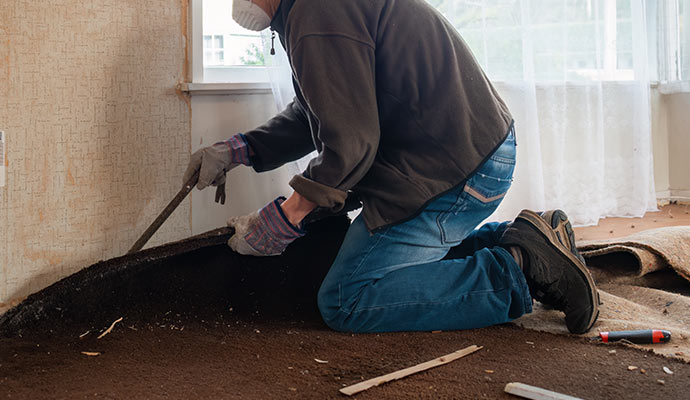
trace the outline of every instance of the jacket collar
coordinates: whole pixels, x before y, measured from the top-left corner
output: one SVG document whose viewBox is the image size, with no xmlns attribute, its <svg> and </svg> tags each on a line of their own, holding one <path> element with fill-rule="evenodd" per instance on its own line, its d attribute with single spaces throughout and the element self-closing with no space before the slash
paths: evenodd
<svg viewBox="0 0 690 400">
<path fill-rule="evenodd" d="M 271 22 L 270 26 L 272 30 L 276 32 L 282 37 L 285 35 L 285 28 L 288 16 L 290 11 L 296 0 L 282 0 Z"/>
</svg>

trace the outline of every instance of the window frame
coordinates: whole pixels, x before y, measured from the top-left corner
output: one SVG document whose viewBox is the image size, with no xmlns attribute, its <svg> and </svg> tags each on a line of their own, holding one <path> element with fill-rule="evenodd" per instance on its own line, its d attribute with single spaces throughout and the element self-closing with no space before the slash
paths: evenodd
<svg viewBox="0 0 690 400">
<path fill-rule="evenodd" d="M 270 93 L 270 82 L 267 67 L 242 66 L 224 67 L 204 67 L 203 20 L 203 0 L 190 0 L 188 21 L 190 26 L 189 33 L 191 37 L 188 42 L 191 48 L 189 61 L 191 73 L 191 81 L 182 88 L 192 92 L 197 91 L 206 93 L 212 91 L 216 88 L 223 93 L 231 93 L 235 87 L 239 93 L 249 93 L 253 91 L 257 93 Z M 223 39 L 228 44 L 227 37 Z M 209 76 L 216 76 L 210 80 Z"/>
</svg>

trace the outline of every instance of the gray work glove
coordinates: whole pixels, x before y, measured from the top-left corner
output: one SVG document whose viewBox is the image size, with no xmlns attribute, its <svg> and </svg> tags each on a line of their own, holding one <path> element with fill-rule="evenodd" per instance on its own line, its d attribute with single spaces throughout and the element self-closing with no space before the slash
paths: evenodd
<svg viewBox="0 0 690 400">
<path fill-rule="evenodd" d="M 248 215 L 239 217 L 233 217 L 228 220 L 228 226 L 233 227 L 235 231 L 234 235 L 229 239 L 228 244 L 233 250 L 243 255 L 260 256 L 273 256 L 282 254 L 289 244 L 295 240 L 305 235 L 304 231 L 289 222 L 282 210 L 281 204 L 285 201 L 285 197 L 280 197 L 261 209 Z"/>
<path fill-rule="evenodd" d="M 199 170 L 199 178 L 196 186 L 200 191 L 210 185 L 218 187 L 216 192 L 215 201 L 224 204 L 225 200 L 225 180 L 227 172 L 240 164 L 250 166 L 252 152 L 246 140 L 243 135 L 237 134 L 229 139 L 201 149 L 192 154 L 189 164 L 182 180 L 186 182 Z"/>
</svg>

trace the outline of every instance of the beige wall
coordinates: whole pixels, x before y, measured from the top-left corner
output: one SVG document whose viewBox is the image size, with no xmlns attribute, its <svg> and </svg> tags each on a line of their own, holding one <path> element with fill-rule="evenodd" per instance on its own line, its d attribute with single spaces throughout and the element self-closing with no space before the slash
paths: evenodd
<svg viewBox="0 0 690 400">
<path fill-rule="evenodd" d="M 659 93 L 658 89 L 653 88 L 650 92 L 651 100 L 652 134 L 653 158 L 653 163 L 655 182 L 655 188 L 658 198 L 665 198 L 670 196 L 669 163 L 669 143 L 668 120 L 668 107 L 665 96 Z"/>
<path fill-rule="evenodd" d="M 38 290 L 73 272 L 94 262 L 123 254 L 178 190 L 181 185 L 181 176 L 189 156 L 190 111 L 184 98 L 177 95 L 173 89 L 185 76 L 186 1 L 95 0 L 87 1 L 61 0 L 3 0 L 0 9 L 0 130 L 7 132 L 7 186 L 0 189 L 0 306 Z M 154 245 L 190 235 L 190 206 L 187 200 L 171 217 L 152 241 Z"/>
<path fill-rule="evenodd" d="M 652 132 L 654 151 L 654 162 L 656 190 L 660 201 L 677 200 L 685 202 L 690 201 L 690 139 L 690 93 L 662 94 L 655 88 L 652 92 Z"/>
<path fill-rule="evenodd" d="M 668 109 L 669 147 L 669 178 L 671 194 L 679 198 L 690 200 L 690 93 L 679 93 L 665 96 Z"/>
</svg>

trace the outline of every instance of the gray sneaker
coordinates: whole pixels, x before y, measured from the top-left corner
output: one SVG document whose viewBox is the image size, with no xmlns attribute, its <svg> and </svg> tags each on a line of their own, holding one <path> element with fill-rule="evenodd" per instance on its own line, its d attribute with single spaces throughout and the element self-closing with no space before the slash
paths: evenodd
<svg viewBox="0 0 690 400">
<path fill-rule="evenodd" d="M 524 209 L 504 233 L 501 239 L 501 246 L 511 250 L 510 247 L 517 246 L 522 250 L 522 269 L 527 281 L 532 297 L 541 302 L 565 313 L 565 320 L 569 331 L 573 333 L 585 333 L 591 328 L 598 316 L 599 297 L 593 280 L 585 265 L 567 248 L 563 245 L 550 225 L 537 213 Z"/>
</svg>

